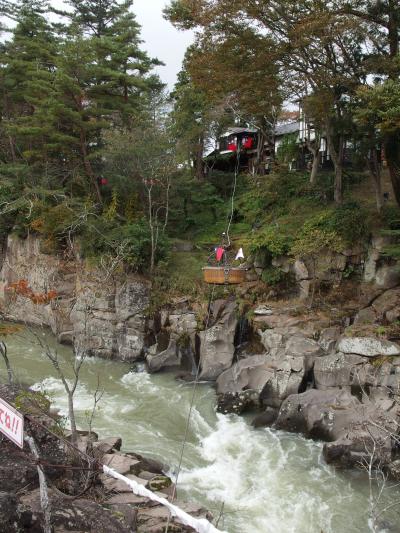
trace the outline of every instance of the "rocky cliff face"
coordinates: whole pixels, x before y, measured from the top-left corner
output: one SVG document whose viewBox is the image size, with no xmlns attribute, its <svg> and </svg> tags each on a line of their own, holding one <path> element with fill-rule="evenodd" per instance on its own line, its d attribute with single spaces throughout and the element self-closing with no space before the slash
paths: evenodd
<svg viewBox="0 0 400 533">
<path fill-rule="evenodd" d="M 373 286 L 378 290 L 387 290 L 400 284 L 400 270 L 395 261 L 384 254 L 384 249 L 394 241 L 390 236 L 375 235 L 371 237 L 368 245 L 356 245 L 339 253 L 328 250 L 318 256 L 315 260 L 307 259 L 294 261 L 291 257 L 283 256 L 277 257 L 272 260 L 272 265 L 286 275 L 290 276 L 294 283 L 294 290 L 301 298 L 305 299 L 309 297 L 313 282 L 331 285 L 337 285 L 351 273 L 357 273 L 360 280 Z M 258 276 L 262 276 L 264 269 L 268 267 L 261 253 L 254 261 L 255 272 Z"/>
<path fill-rule="evenodd" d="M 123 280 L 106 278 L 100 271 L 86 267 L 83 262 L 70 260 L 43 254 L 40 249 L 40 240 L 34 237 L 22 240 L 14 236 L 9 236 L 0 273 L 0 306 L 7 318 L 32 324 L 49 326 L 60 342 L 73 344 L 77 352 L 87 351 L 90 355 L 108 358 L 114 357 L 127 361 L 134 361 L 142 357 L 146 334 L 146 324 L 145 311 L 149 304 L 150 290 L 149 282 L 137 276 L 126 276 Z M 41 293 L 51 290 L 57 291 L 57 297 L 46 305 L 36 305 L 26 298 L 14 294 L 6 289 L 12 283 L 20 280 L 26 280 L 33 291 Z"/>
<path fill-rule="evenodd" d="M 49 326 L 60 342 L 73 345 L 76 352 L 106 358 L 112 358 L 132 362 L 141 360 L 146 361 L 149 371 L 154 372 L 164 369 L 179 369 L 191 374 L 195 373 L 200 356 L 202 379 L 216 379 L 220 373 L 231 366 L 235 349 L 234 341 L 237 324 L 237 312 L 235 302 L 218 301 L 214 303 L 207 332 L 198 333 L 199 326 L 196 314 L 187 298 L 177 298 L 151 318 L 147 315 L 150 299 L 151 283 L 140 276 L 127 275 L 120 278 L 108 278 L 98 269 L 90 268 L 79 260 L 70 260 L 44 254 L 40 250 L 40 239 L 31 236 L 24 240 L 9 235 L 0 272 L 0 309 L 8 319 L 39 325 Z M 46 305 L 36 305 L 27 298 L 8 291 L 9 285 L 20 280 L 26 280 L 30 288 L 36 293 L 45 293 L 50 290 L 55 290 L 58 296 Z M 215 351 L 219 354 L 219 360 L 214 357 Z"/>
<path fill-rule="evenodd" d="M 296 307 L 268 307 L 264 305 L 255 310 L 254 324 L 258 331 L 264 350 L 255 355 L 248 354 L 237 361 L 217 378 L 218 408 L 221 412 L 241 413 L 249 409 L 259 408 L 262 412 L 254 421 L 256 426 L 271 426 L 288 431 L 299 432 L 308 437 L 325 441 L 324 454 L 327 461 L 343 467 L 365 465 L 369 463 L 384 465 L 392 474 L 396 469 L 392 466 L 400 463 L 397 443 L 400 426 L 400 403 L 397 398 L 400 387 L 400 343 L 371 334 L 377 326 L 379 317 L 383 317 L 388 330 L 400 318 L 399 287 L 384 292 L 363 310 L 364 320 L 370 319 L 368 334 L 357 336 L 357 330 L 346 330 L 343 325 L 327 326 L 326 318 L 316 314 L 299 314 Z"/>
</svg>

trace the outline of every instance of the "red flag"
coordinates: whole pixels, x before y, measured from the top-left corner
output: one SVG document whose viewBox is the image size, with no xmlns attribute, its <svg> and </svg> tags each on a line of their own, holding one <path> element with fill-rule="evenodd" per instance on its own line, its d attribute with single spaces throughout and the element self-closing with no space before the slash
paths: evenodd
<svg viewBox="0 0 400 533">
<path fill-rule="evenodd" d="M 221 260 L 223 256 L 225 251 L 223 247 L 218 247 L 216 251 L 216 258 L 218 262 L 221 261 Z"/>
</svg>

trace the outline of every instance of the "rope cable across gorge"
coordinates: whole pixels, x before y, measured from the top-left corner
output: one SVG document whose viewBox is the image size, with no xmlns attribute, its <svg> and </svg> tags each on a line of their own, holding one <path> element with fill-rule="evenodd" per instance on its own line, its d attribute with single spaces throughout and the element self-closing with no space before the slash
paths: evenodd
<svg viewBox="0 0 400 533">
<path fill-rule="evenodd" d="M 200 359 L 199 361 L 196 370 L 189 410 L 186 422 L 185 430 L 180 453 L 178 466 L 171 498 L 171 502 L 173 502 L 176 496 L 177 485 L 182 466 L 183 459 L 188 437 L 192 413 L 193 411 L 195 398 L 199 381 L 200 369 Z M 207 341 L 207 337 L 211 314 L 212 304 L 214 299 L 215 285 L 213 285 L 210 294 L 208 304 L 207 316 L 205 324 L 205 332 L 204 345 Z M 169 515 L 165 531 L 165 533 L 168 533 L 171 517 L 171 513 Z"/>
<path fill-rule="evenodd" d="M 237 180 L 239 172 L 240 160 L 240 154 L 239 147 L 237 147 L 237 152 L 236 163 L 235 167 L 233 185 L 231 199 L 231 210 L 228 222 L 226 231 L 226 235 L 229 247 L 231 244 L 230 238 L 230 234 L 229 234 L 234 214 L 234 203 L 236 194 L 237 184 Z"/>
<path fill-rule="evenodd" d="M 199 362 L 196 371 L 195 379 L 193 383 L 193 388 L 191 400 L 182 443 L 178 466 L 173 489 L 171 500 L 173 502 L 176 496 L 177 485 L 182 466 L 183 458 L 189 431 L 191 418 L 193 410 L 195 397 L 199 381 L 200 367 L 200 360 Z M 234 214 L 234 204 L 236 193 L 240 162 L 240 154 L 239 147 L 237 147 L 237 153 L 233 184 L 231 198 L 231 207 L 230 214 L 225 234 L 226 234 L 227 242 L 229 247 L 231 243 L 230 236 L 230 230 Z M 207 317 L 205 327 L 205 332 L 204 343 L 206 346 L 207 340 L 207 336 L 211 311 L 211 307 L 214 299 L 215 285 L 213 285 L 209 300 Z M 168 533 L 171 517 L 171 512 L 168 518 L 165 533 Z"/>
</svg>

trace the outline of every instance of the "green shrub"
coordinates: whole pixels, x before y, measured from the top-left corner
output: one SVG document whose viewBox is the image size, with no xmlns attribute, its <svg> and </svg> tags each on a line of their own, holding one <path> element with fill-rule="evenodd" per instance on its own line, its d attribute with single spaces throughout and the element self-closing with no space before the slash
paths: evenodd
<svg viewBox="0 0 400 533">
<path fill-rule="evenodd" d="M 15 202 L 17 198 L 15 189 L 11 182 L 1 180 L 0 185 L 0 244 L 2 240 L 3 241 L 11 230 L 15 223 L 17 213 L 10 205 L 11 202 Z"/>
<path fill-rule="evenodd" d="M 400 208 L 397 206 L 384 206 L 382 210 L 382 216 L 385 226 L 389 230 L 400 230 Z"/>
<path fill-rule="evenodd" d="M 384 248 L 383 254 L 386 256 L 396 260 L 400 259 L 400 210 L 398 206 L 385 206 L 382 213 L 384 221 L 386 228 L 382 230 L 382 234 L 391 237 L 392 243 Z"/>
<path fill-rule="evenodd" d="M 284 278 L 285 277 L 285 273 L 279 269 L 275 267 L 272 266 L 268 268 L 263 270 L 261 277 L 262 281 L 268 285 L 276 285 L 281 282 Z"/>
<path fill-rule="evenodd" d="M 328 227 L 337 232 L 347 244 L 351 245 L 355 242 L 363 241 L 367 238 L 368 234 L 367 214 L 360 206 L 357 202 L 348 202 L 332 210 L 329 223 L 327 220 Z"/>
<path fill-rule="evenodd" d="M 306 235 L 315 233 L 319 241 L 324 234 L 328 242 L 335 240 L 333 237 L 337 238 L 341 240 L 342 245 L 350 246 L 357 242 L 365 240 L 368 235 L 368 227 L 366 221 L 366 214 L 360 206 L 355 202 L 350 202 L 336 208 L 329 209 L 310 218 L 303 225 L 299 238 L 304 239 Z"/>
<path fill-rule="evenodd" d="M 333 211 L 329 210 L 311 218 L 304 223 L 291 248 L 291 254 L 295 257 L 317 256 L 323 249 L 330 249 L 334 251 L 339 252 L 343 250 L 345 244 L 341 236 L 338 232 L 332 216 Z"/>
<path fill-rule="evenodd" d="M 109 241 L 119 246 L 123 247 L 124 262 L 126 262 L 129 268 L 135 271 L 144 271 L 150 265 L 151 249 L 151 237 L 150 230 L 146 221 L 143 219 L 135 223 L 131 223 L 116 228 L 109 234 Z M 166 258 L 169 248 L 169 242 L 165 235 L 160 231 L 158 239 L 155 261 L 156 265 L 160 261 Z"/>
<path fill-rule="evenodd" d="M 256 253 L 260 251 L 266 251 L 271 258 L 287 254 L 290 249 L 292 240 L 291 236 L 287 235 L 278 227 L 270 225 L 258 232 L 254 238 L 252 239 L 250 248 L 253 253 Z"/>
<path fill-rule="evenodd" d="M 103 256 L 114 257 L 119 256 L 126 266 L 128 270 L 142 272 L 146 270 L 150 264 L 151 250 L 151 236 L 149 227 L 145 220 L 141 219 L 136 222 L 121 224 L 116 221 L 107 220 L 104 216 L 92 219 L 86 224 L 80 239 L 81 245 L 81 250 L 84 257 L 98 259 Z M 155 259 L 156 263 L 166 258 L 169 248 L 169 242 L 165 235 L 160 232 L 158 239 L 158 244 Z"/>
</svg>

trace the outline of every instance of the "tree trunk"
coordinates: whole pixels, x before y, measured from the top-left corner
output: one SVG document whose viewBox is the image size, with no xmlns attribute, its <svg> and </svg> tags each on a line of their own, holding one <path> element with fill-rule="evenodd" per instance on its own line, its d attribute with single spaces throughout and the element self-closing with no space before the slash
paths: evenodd
<svg viewBox="0 0 400 533">
<path fill-rule="evenodd" d="M 321 157 L 321 154 L 318 148 L 316 155 L 315 153 L 314 155 L 312 165 L 312 167 L 310 177 L 310 184 L 315 184 L 317 181 L 317 177 L 319 169 Z"/>
<path fill-rule="evenodd" d="M 86 173 L 91 181 L 93 185 L 95 191 L 100 204 L 102 204 L 102 198 L 100 188 L 94 172 L 88 157 L 86 146 L 86 141 L 84 132 L 81 129 L 80 138 L 80 145 L 83 162 Z"/>
<path fill-rule="evenodd" d="M 13 138 L 8 134 L 10 150 L 12 158 L 13 163 L 16 163 L 17 159 L 15 149 L 15 144 Z"/>
<path fill-rule="evenodd" d="M 335 170 L 334 193 L 334 199 L 335 203 L 339 205 L 342 204 L 343 200 L 343 165 L 341 161 L 339 161 L 333 166 L 335 166 Z"/>
<path fill-rule="evenodd" d="M 257 149 L 256 158 L 254 166 L 255 168 L 256 174 L 263 175 L 265 170 L 262 165 L 262 161 L 264 149 L 264 145 L 266 140 L 266 136 L 262 130 L 259 130 L 258 135 Z"/>
<path fill-rule="evenodd" d="M 399 52 L 399 30 L 400 22 L 398 18 L 398 14 L 396 12 L 398 8 L 397 5 L 398 0 L 389 0 L 389 8 L 388 13 L 389 17 L 388 24 L 388 35 L 390 54 L 390 58 L 396 58 Z M 393 68 L 393 70 L 390 74 L 391 79 L 395 79 L 397 73 L 395 73 Z"/>
<path fill-rule="evenodd" d="M 320 138 L 316 138 L 315 141 L 307 141 L 307 149 L 312 153 L 313 157 L 312 167 L 310 177 L 310 184 L 316 184 L 317 178 L 321 157 L 320 149 L 321 143 Z"/>
<path fill-rule="evenodd" d="M 32 454 L 37 464 L 37 469 L 39 481 L 40 499 L 41 508 L 43 512 L 43 533 L 52 533 L 53 529 L 51 523 L 51 504 L 49 499 L 48 492 L 47 484 L 44 472 L 39 462 L 40 460 L 38 449 L 34 440 L 31 436 L 27 435 L 25 439 L 29 446 Z"/>
<path fill-rule="evenodd" d="M 71 441 L 74 446 L 76 445 L 77 441 L 77 430 L 75 417 L 73 399 L 73 394 L 70 392 L 68 392 L 68 411 L 70 420 L 71 428 Z"/>
<path fill-rule="evenodd" d="M 377 211 L 381 212 L 383 204 L 382 188 L 381 181 L 381 171 L 378 159 L 377 151 L 375 147 L 371 149 L 369 157 L 367 157 L 367 162 L 370 173 L 373 179 L 375 188 L 376 196 L 376 201 Z"/>
<path fill-rule="evenodd" d="M 147 188 L 148 202 L 148 220 L 150 232 L 151 244 L 150 270 L 151 275 L 154 269 L 155 263 L 155 230 L 153 222 L 153 214 L 152 193 L 151 186 Z"/>
<path fill-rule="evenodd" d="M 399 133 L 395 133 L 386 137 L 384 144 L 385 154 L 388 167 L 393 189 L 394 195 L 397 203 L 400 207 L 400 148 L 399 150 L 400 142 L 400 131 Z"/>
<path fill-rule="evenodd" d="M 204 150 L 204 136 L 205 135 L 201 134 L 198 140 L 198 143 L 196 147 L 195 159 L 194 163 L 195 171 L 195 175 L 198 181 L 204 181 L 205 177 L 204 168 L 203 158 Z"/>
<path fill-rule="evenodd" d="M 14 376 L 7 354 L 7 348 L 6 344 L 2 341 L 0 341 L 0 353 L 3 357 L 7 369 L 8 379 L 9 385 L 12 386 L 14 385 Z"/>
<path fill-rule="evenodd" d="M 344 142 L 343 135 L 339 135 L 338 146 L 336 149 L 333 137 L 332 130 L 329 123 L 327 124 L 326 133 L 327 141 L 330 154 L 333 163 L 334 169 L 334 199 L 336 204 L 340 205 L 343 201 L 343 162 Z"/>
</svg>

